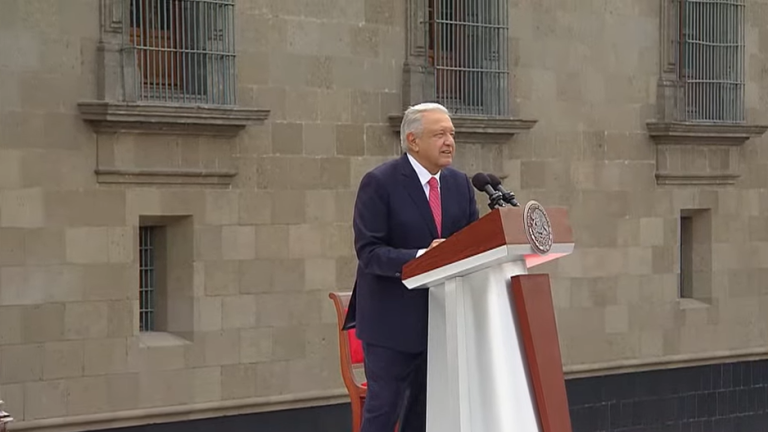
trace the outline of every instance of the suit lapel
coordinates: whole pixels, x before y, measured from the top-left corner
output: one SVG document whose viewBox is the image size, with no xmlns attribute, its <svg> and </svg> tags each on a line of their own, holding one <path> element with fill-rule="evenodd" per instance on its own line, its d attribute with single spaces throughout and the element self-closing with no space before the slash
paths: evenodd
<svg viewBox="0 0 768 432">
<path fill-rule="evenodd" d="M 455 197 L 454 188 L 453 190 L 454 185 L 451 178 L 447 174 L 447 170 L 442 170 L 440 178 L 441 206 L 441 228 L 442 238 L 447 238 L 450 233 L 449 233 L 451 218 L 450 210 L 455 207 L 452 206 L 452 201 Z"/>
<path fill-rule="evenodd" d="M 415 171 L 408 160 L 406 155 L 401 156 L 401 163 L 402 173 L 401 180 L 404 188 L 408 193 L 425 222 L 430 231 L 431 235 L 436 239 L 438 235 L 436 225 L 426 196 L 423 188 Z M 440 195 L 445 196 L 445 194 Z M 443 208 L 445 207 L 443 203 Z"/>
</svg>

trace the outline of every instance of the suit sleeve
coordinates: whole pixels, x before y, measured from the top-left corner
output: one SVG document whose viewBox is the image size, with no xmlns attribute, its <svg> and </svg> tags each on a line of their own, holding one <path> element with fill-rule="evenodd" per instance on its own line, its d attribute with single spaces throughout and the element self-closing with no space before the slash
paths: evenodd
<svg viewBox="0 0 768 432">
<path fill-rule="evenodd" d="M 373 172 L 369 172 L 363 178 L 359 187 L 354 209 L 353 226 L 356 252 L 359 263 L 366 272 L 380 276 L 395 277 L 400 278 L 403 265 L 416 257 L 418 249 L 400 249 L 391 247 L 387 244 L 389 224 L 388 219 L 389 212 L 387 195 L 387 191 L 381 179 Z"/>
<path fill-rule="evenodd" d="M 479 211 L 477 205 L 476 198 L 473 187 L 469 178 L 467 176 L 467 183 L 469 195 L 468 221 L 468 225 L 478 220 L 479 216 Z"/>
</svg>

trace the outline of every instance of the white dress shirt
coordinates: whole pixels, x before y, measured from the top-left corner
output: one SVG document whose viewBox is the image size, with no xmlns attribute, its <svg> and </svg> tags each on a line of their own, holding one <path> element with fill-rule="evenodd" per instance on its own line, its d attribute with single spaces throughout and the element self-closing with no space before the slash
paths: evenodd
<svg viewBox="0 0 768 432">
<path fill-rule="evenodd" d="M 440 188 L 440 171 L 436 174 L 434 176 L 428 171 L 414 158 L 409 154 L 407 154 L 408 159 L 416 172 L 428 201 L 429 195 L 430 187 L 428 183 L 431 178 L 434 177 L 437 179 L 438 185 L 438 191 Z M 416 256 L 417 258 L 426 252 L 426 248 L 424 249 L 418 249 Z"/>
<path fill-rule="evenodd" d="M 431 178 L 434 177 L 437 179 L 438 185 L 438 189 L 440 189 L 440 171 L 434 176 L 427 171 L 418 161 L 409 154 L 407 154 L 408 159 L 416 172 L 418 177 L 420 181 L 426 196 L 429 200 L 429 187 L 428 183 Z"/>
</svg>

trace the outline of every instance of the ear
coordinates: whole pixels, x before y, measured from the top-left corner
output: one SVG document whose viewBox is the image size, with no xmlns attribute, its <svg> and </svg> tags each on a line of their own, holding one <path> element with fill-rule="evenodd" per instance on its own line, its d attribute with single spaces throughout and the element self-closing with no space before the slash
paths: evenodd
<svg viewBox="0 0 768 432">
<path fill-rule="evenodd" d="M 416 141 L 416 137 L 415 133 L 411 132 L 407 133 L 406 138 L 408 145 L 409 148 L 414 151 L 418 151 L 418 145 Z"/>
</svg>

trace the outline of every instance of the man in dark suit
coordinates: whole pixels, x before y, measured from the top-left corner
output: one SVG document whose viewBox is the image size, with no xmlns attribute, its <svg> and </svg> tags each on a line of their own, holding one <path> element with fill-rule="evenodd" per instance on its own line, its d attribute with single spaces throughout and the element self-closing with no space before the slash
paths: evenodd
<svg viewBox="0 0 768 432">
<path fill-rule="evenodd" d="M 363 414 L 362 432 L 393 432 L 398 419 L 403 432 L 424 432 L 426 428 L 426 385 L 428 309 L 428 290 L 407 290 L 400 277 L 403 266 L 454 233 L 478 219 L 478 211 L 472 186 L 466 175 L 450 167 L 455 151 L 454 128 L 447 110 L 439 104 L 426 103 L 409 108 L 405 113 L 401 127 L 401 141 L 404 153 L 400 158 L 384 163 L 366 174 L 361 181 L 356 200 L 353 223 L 358 266 L 356 281 L 346 321 L 348 327 L 355 326 L 357 335 L 363 343 L 368 391 Z"/>
</svg>

